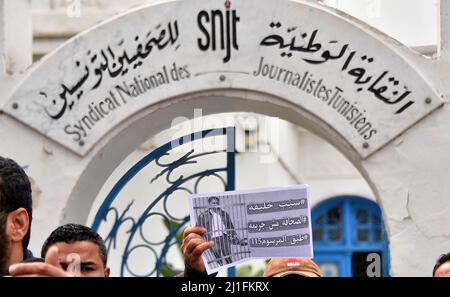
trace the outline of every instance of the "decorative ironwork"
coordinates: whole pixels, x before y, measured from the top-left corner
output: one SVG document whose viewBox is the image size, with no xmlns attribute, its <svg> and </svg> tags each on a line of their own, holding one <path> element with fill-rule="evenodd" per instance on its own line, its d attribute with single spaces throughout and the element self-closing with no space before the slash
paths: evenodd
<svg viewBox="0 0 450 297">
<path fill-rule="evenodd" d="M 181 217 L 173 213 L 168 203 L 171 196 L 179 190 L 189 194 L 198 192 L 200 182 L 207 177 L 216 178 L 224 186 L 216 191 L 229 190 L 234 190 L 235 150 L 235 127 L 208 130 L 191 134 L 170 142 L 154 150 L 139 161 L 126 172 L 112 188 L 96 213 L 92 228 L 100 232 L 105 240 L 109 254 L 117 249 L 121 253 L 120 276 L 160 276 L 163 268 L 172 269 L 167 257 L 168 252 L 170 248 L 181 243 L 180 233 L 190 219 L 186 208 L 186 215 Z M 153 195 L 146 201 L 147 206 L 137 216 L 130 213 L 132 209 L 136 213 L 135 200 L 125 197 L 129 201 L 118 203 L 119 193 L 145 168 L 150 165 L 155 166 L 159 171 L 149 181 L 150 185 L 154 186 L 155 182 L 164 180 L 166 185 L 157 195 Z M 213 137 L 223 137 L 226 141 L 225 148 L 196 153 L 194 148 L 174 159 L 174 149 L 194 141 L 201 141 Z M 145 251 L 157 259 L 154 264 L 149 263 L 149 271 L 145 273 L 138 273 L 129 265 L 130 261 L 141 251 Z M 167 229 L 160 228 L 161 233 L 166 233 L 163 240 L 156 240 L 148 237 L 144 229 L 144 225 L 149 219 L 160 217 Z M 200 161 L 205 157 L 217 159 L 220 154 L 224 154 L 226 162 L 222 167 L 208 168 L 202 168 Z M 185 175 L 176 172 L 186 166 L 191 166 L 194 164 L 198 167 L 195 172 Z M 140 263 L 145 263 L 148 259 L 139 259 Z M 119 243 L 125 243 L 124 247 L 119 247 Z"/>
</svg>

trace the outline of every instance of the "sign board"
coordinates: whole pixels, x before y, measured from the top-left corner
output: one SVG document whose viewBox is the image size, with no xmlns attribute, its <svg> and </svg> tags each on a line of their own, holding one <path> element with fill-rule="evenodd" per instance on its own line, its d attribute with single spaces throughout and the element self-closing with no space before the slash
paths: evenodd
<svg viewBox="0 0 450 297">
<path fill-rule="evenodd" d="M 309 185 L 303 185 L 295 186 L 242 191 L 234 191 L 219 193 L 196 194 L 190 195 L 190 214 L 192 226 L 204 226 L 207 230 L 203 237 L 208 241 L 214 242 L 214 246 L 202 254 L 208 275 L 226 267 L 234 266 L 239 263 L 253 259 L 262 258 L 313 258 L 310 203 L 309 202 Z"/>
<path fill-rule="evenodd" d="M 5 107 L 6 112 L 52 139 L 83 156 L 103 137 L 124 120 L 134 116 L 137 112 L 166 99 L 207 90 L 230 89 L 248 90 L 272 95 L 292 103 L 315 116 L 343 137 L 365 158 L 444 103 L 440 97 L 408 62 L 383 40 L 355 23 L 317 4 L 284 0 L 263 1 L 259 0 L 231 1 L 184 0 L 145 7 L 118 17 L 74 38 L 42 62 L 15 92 Z"/>
</svg>

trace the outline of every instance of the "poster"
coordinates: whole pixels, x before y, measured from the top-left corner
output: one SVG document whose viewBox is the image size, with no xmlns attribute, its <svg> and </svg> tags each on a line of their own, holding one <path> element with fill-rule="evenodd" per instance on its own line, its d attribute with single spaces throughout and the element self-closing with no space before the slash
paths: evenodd
<svg viewBox="0 0 450 297">
<path fill-rule="evenodd" d="M 213 241 L 215 245 L 202 255 L 208 275 L 224 268 L 233 266 L 252 259 L 269 258 L 313 258 L 313 248 L 311 222 L 311 214 L 309 200 L 310 193 L 308 184 L 284 187 L 214 193 L 194 194 L 190 196 L 190 206 L 191 226 L 204 226 L 207 230 L 204 236 L 207 241 Z"/>
</svg>

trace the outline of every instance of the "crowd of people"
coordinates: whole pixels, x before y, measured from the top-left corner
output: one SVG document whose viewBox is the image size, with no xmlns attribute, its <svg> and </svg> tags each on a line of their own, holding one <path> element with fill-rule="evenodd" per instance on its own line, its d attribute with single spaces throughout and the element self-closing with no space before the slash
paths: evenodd
<svg viewBox="0 0 450 297">
<path fill-rule="evenodd" d="M 22 168 L 14 160 L 0 157 L 0 276 L 37 276 L 60 277 L 72 276 L 89 277 L 109 277 L 110 269 L 107 264 L 107 257 L 108 253 L 104 241 L 99 234 L 90 228 L 79 224 L 67 224 L 59 227 L 51 233 L 42 246 L 40 257 L 35 257 L 28 249 L 30 239 L 32 220 L 32 194 L 30 180 Z M 205 226 L 194 226 L 185 228 L 183 235 L 182 250 L 185 261 L 185 271 L 179 276 L 190 277 L 213 277 L 217 274 L 208 275 L 202 257 L 203 253 L 209 249 L 214 249 L 217 241 L 207 236 L 208 230 Z M 323 277 L 319 267 L 310 259 L 271 259 L 264 271 L 264 277 Z M 440 256 L 431 274 L 436 277 L 450 277 L 450 253 Z"/>
<path fill-rule="evenodd" d="M 94 231 L 86 226 L 75 224 L 69 224 L 59 227 L 51 233 L 43 245 L 40 257 L 35 257 L 28 249 L 30 239 L 32 220 L 32 194 L 30 180 L 22 168 L 13 160 L 0 157 L 0 276 L 47 276 L 51 277 L 82 276 L 108 277 L 111 271 L 107 266 L 107 250 L 103 239 Z"/>
</svg>

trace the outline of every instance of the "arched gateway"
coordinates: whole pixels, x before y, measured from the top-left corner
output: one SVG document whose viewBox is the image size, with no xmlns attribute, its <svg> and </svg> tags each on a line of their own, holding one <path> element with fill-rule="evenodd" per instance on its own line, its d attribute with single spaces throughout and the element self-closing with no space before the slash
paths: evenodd
<svg viewBox="0 0 450 297">
<path fill-rule="evenodd" d="M 448 190 L 440 186 L 449 176 L 449 153 L 450 140 L 448 108 L 443 97 L 443 80 L 431 75 L 425 59 L 349 16 L 309 1 L 272 0 L 218 1 L 184 0 L 143 7 L 114 18 L 72 39 L 26 74 L 3 108 L 5 113 L 40 133 L 35 133 L 9 119 L 3 120 L 26 135 L 21 141 L 4 130 L 7 147 L 20 147 L 18 154 L 29 161 L 31 173 L 42 188 L 50 192 L 37 210 L 35 228 L 45 234 L 57 224 L 70 221 L 85 222 L 93 201 L 100 188 L 116 166 L 137 146 L 149 137 L 169 127 L 174 116 L 194 117 L 194 108 L 202 108 L 204 114 L 238 111 L 250 111 L 279 117 L 304 126 L 333 144 L 349 158 L 370 184 L 383 211 L 389 235 L 393 275 L 422 275 L 431 268 L 434 257 L 429 250 L 430 245 L 435 253 L 444 252 L 450 233 Z M 26 137 L 40 142 L 38 150 L 24 147 Z M 439 145 L 437 156 L 432 153 L 432 142 Z M 51 206 L 52 217 L 47 218 Z"/>
</svg>

